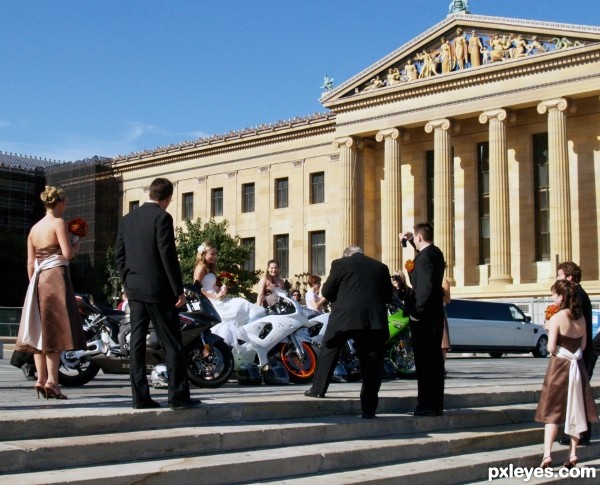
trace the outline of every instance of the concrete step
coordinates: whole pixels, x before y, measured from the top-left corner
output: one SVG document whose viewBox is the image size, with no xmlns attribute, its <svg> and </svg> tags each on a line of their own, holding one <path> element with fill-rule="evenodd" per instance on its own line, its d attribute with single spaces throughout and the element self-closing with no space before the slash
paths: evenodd
<svg viewBox="0 0 600 485">
<path fill-rule="evenodd" d="M 537 425 L 520 423 L 500 426 L 487 426 L 465 431 L 449 430 L 423 433 L 395 434 L 384 437 L 363 437 L 344 440 L 326 441 L 314 436 L 312 444 L 290 445 L 284 437 L 278 445 L 265 449 L 256 449 L 257 441 L 254 448 L 242 451 L 226 452 L 218 450 L 208 454 L 130 463 L 11 474 L 0 477 L 0 484 L 17 483 L 21 485 L 44 483 L 95 484 L 110 481 L 111 485 L 140 483 L 157 484 L 170 484 L 187 482 L 209 484 L 242 483 L 264 480 L 280 480 L 284 477 L 323 475 L 355 469 L 364 470 L 384 466 L 396 465 L 399 460 L 405 462 L 405 475 L 420 460 L 448 460 L 449 456 L 461 456 L 466 451 L 477 450 L 482 457 L 490 451 L 540 443 L 543 438 L 543 430 Z M 442 421 L 444 418 L 411 418 L 420 421 Z M 384 417 L 379 419 L 389 427 L 394 422 Z M 462 459 L 456 458 L 453 463 L 460 464 Z"/>
<path fill-rule="evenodd" d="M 215 397 L 203 398 L 202 406 L 182 412 L 173 412 L 166 408 L 142 411 L 132 410 L 128 400 L 119 405 L 109 401 L 104 405 L 96 399 L 70 399 L 62 401 L 38 399 L 35 407 L 25 407 L 20 404 L 10 407 L 3 407 L 0 413 L 0 440 L 4 441 L 114 433 L 122 432 L 126 422 L 126 431 L 142 431 L 150 429 L 165 429 L 188 426 L 191 422 L 196 426 L 209 426 L 218 423 L 236 423 L 267 420 L 282 420 L 290 418 L 309 418 L 325 416 L 361 415 L 360 402 L 354 394 L 352 399 L 344 396 L 321 399 L 307 398 L 301 393 L 293 399 L 288 396 L 270 396 L 267 404 L 262 397 L 237 399 L 233 402 L 225 402 L 215 393 Z M 485 392 L 448 392 L 445 396 L 446 409 L 466 409 L 484 406 L 507 406 L 526 403 L 537 404 L 538 390 L 510 390 L 503 392 L 501 388 Z M 378 414 L 402 414 L 414 409 L 416 402 L 414 395 L 393 397 L 380 396 Z M 600 387 L 596 391 L 600 397 Z"/>
<path fill-rule="evenodd" d="M 561 477 L 566 471 L 560 469 L 560 464 L 568 458 L 568 447 L 559 447 L 554 450 L 553 455 L 555 465 L 551 471 L 552 477 L 536 478 L 529 474 L 531 480 L 525 480 L 526 476 L 518 478 L 514 477 L 516 467 L 526 468 L 528 473 L 542 473 L 534 470 L 541 462 L 541 451 L 543 447 L 541 441 L 536 444 L 512 448 L 482 451 L 415 461 L 406 461 L 404 456 L 401 463 L 337 472 L 291 478 L 284 478 L 273 481 L 261 481 L 261 485 L 313 485 L 315 481 L 329 485 L 371 484 L 384 485 L 395 485 L 399 483 L 408 483 L 412 485 L 444 485 L 461 484 L 482 485 L 491 483 L 500 485 L 547 484 L 551 483 L 572 484 L 596 484 L 600 482 L 600 441 L 592 441 L 592 445 L 578 448 L 579 465 L 577 471 L 571 472 L 573 477 Z M 514 476 L 512 478 L 491 478 L 491 467 L 503 468 L 502 473 Z M 591 476 L 594 471 L 596 477 Z M 594 470 L 581 470 L 587 468 Z"/>
<path fill-rule="evenodd" d="M 273 421 L 247 422 L 242 424 L 189 426 L 115 433 L 14 440 L 0 443 L 0 462 L 4 471 L 14 473 L 49 469 L 59 466 L 77 467 L 116 463 L 123 460 L 134 461 L 244 451 L 248 450 L 340 442 L 348 442 L 357 438 L 366 439 L 394 437 L 400 433 L 404 436 L 420 436 L 431 432 L 508 425 L 519 423 L 520 428 L 529 430 L 534 409 L 531 404 L 514 406 L 509 409 L 498 407 L 449 410 L 444 416 L 435 418 L 418 418 L 408 415 L 383 415 L 374 420 L 363 420 L 356 416 L 323 416 L 319 418 L 290 418 Z M 146 413 L 146 419 L 153 419 L 152 413 Z M 538 432 L 540 427 L 535 424 L 535 428 Z"/>
</svg>

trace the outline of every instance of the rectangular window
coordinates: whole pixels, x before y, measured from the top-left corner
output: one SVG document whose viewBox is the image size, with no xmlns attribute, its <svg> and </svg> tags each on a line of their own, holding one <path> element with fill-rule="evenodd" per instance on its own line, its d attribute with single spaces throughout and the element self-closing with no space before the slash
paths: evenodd
<svg viewBox="0 0 600 485">
<path fill-rule="evenodd" d="M 326 275 L 326 263 L 325 256 L 326 252 L 325 237 L 325 231 L 315 231 L 310 233 L 310 273 L 316 275 Z"/>
<path fill-rule="evenodd" d="M 535 239 L 536 261 L 548 261 L 551 259 L 550 250 L 550 225 L 549 192 L 548 138 L 547 133 L 533 135 L 533 155 L 534 177 L 535 211 Z"/>
<path fill-rule="evenodd" d="M 138 208 L 139 208 L 139 201 L 131 201 L 129 204 L 129 212 L 131 212 Z"/>
<path fill-rule="evenodd" d="M 218 217 L 223 216 L 223 188 L 216 188 L 211 190 L 211 217 Z"/>
<path fill-rule="evenodd" d="M 310 204 L 325 203 L 324 190 L 325 192 L 324 183 L 324 172 L 318 172 L 310 175 L 310 191 L 311 189 L 310 198 Z"/>
<path fill-rule="evenodd" d="M 183 193 L 182 196 L 182 220 L 193 220 L 193 193 Z"/>
<path fill-rule="evenodd" d="M 287 278 L 289 273 L 289 235 L 277 235 L 274 237 L 275 257 L 274 259 L 278 260 L 280 265 L 280 276 L 283 278 Z"/>
<path fill-rule="evenodd" d="M 248 184 L 242 184 L 242 213 L 255 212 L 255 183 L 250 183 Z"/>
<path fill-rule="evenodd" d="M 250 249 L 250 252 L 247 259 L 243 262 L 242 267 L 243 271 L 255 272 L 255 238 L 242 238 L 240 242 L 241 242 L 241 246 Z"/>
<path fill-rule="evenodd" d="M 288 178 L 281 178 L 275 180 L 275 208 L 279 209 L 280 208 L 288 208 Z"/>
<path fill-rule="evenodd" d="M 489 142 L 477 144 L 478 181 L 479 222 L 479 256 L 480 264 L 490 264 L 490 205 L 489 182 Z"/>
</svg>

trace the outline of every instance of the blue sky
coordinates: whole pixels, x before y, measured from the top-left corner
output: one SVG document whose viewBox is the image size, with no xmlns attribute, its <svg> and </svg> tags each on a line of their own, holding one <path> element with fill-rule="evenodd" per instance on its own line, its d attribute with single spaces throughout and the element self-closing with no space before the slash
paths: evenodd
<svg viewBox="0 0 600 485">
<path fill-rule="evenodd" d="M 110 157 L 202 137 L 325 111 L 318 101 L 325 72 L 337 86 L 446 17 L 449 0 L 219 0 L 1 0 L 0 33 L 0 151 L 67 161 L 98 155 Z M 470 10 L 476 14 L 600 26 L 600 0 L 502 0 L 470 0 Z"/>
</svg>

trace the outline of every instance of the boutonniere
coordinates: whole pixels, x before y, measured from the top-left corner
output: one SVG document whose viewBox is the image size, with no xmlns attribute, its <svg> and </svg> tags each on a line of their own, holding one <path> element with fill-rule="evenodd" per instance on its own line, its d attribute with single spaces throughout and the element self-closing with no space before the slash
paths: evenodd
<svg viewBox="0 0 600 485">
<path fill-rule="evenodd" d="M 560 309 L 559 305 L 555 304 L 550 304 L 545 310 L 545 320 L 547 321 L 559 311 L 560 311 Z"/>
<path fill-rule="evenodd" d="M 411 273 L 414 269 L 415 264 L 413 260 L 412 259 L 408 259 L 405 263 L 405 265 L 404 266 L 408 273 Z"/>
</svg>

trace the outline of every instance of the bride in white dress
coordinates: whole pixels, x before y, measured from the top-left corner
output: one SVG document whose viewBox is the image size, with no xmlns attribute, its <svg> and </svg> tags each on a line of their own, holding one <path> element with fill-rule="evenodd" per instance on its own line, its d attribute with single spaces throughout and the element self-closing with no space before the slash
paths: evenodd
<svg viewBox="0 0 600 485">
<path fill-rule="evenodd" d="M 216 272 L 217 250 L 211 242 L 204 242 L 199 246 L 194 273 L 194 284 L 201 288 L 202 293 L 210 299 L 221 318 L 222 322 L 212 327 L 211 331 L 224 339 L 227 344 L 233 347 L 237 345 L 237 329 L 258 316 L 265 314 L 265 310 L 243 298 L 236 298 L 226 297 L 228 288 L 224 285 L 218 287 Z"/>
</svg>

